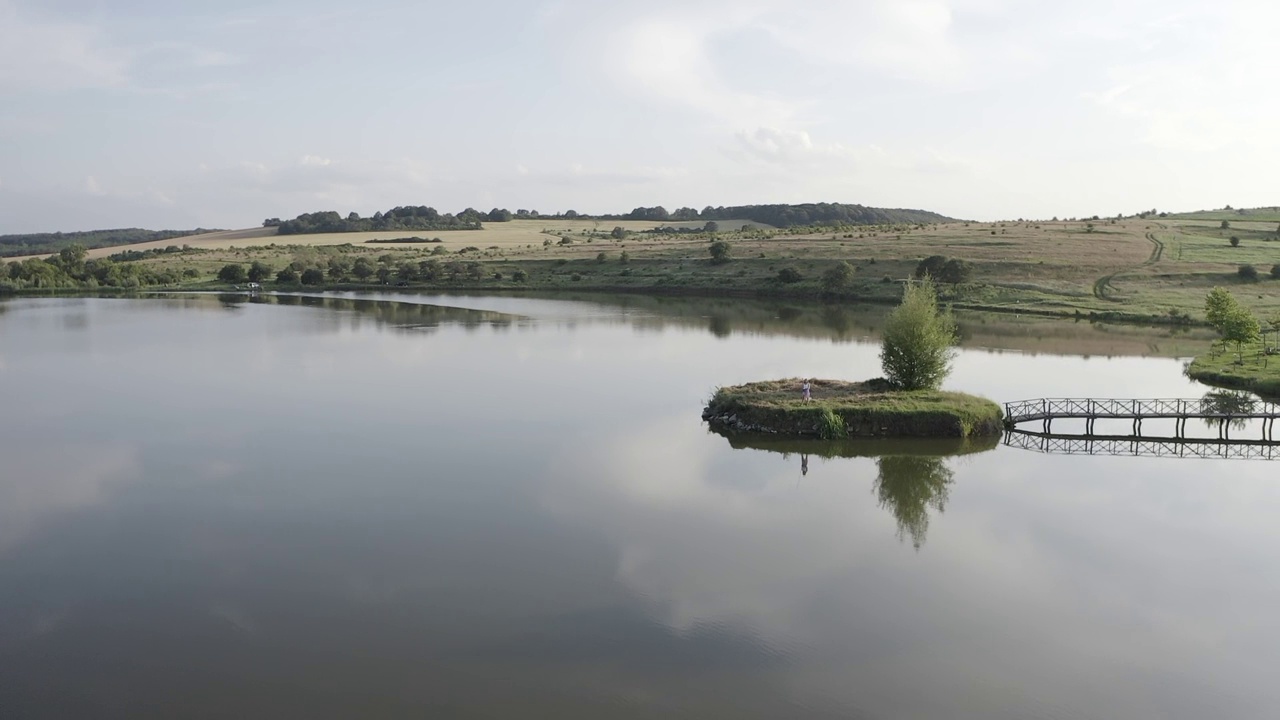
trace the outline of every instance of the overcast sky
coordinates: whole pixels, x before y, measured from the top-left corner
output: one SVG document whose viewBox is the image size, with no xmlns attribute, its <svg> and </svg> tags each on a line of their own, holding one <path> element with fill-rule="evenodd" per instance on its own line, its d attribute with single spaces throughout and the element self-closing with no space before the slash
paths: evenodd
<svg viewBox="0 0 1280 720">
<path fill-rule="evenodd" d="M 427 204 L 453 213 L 467 206 L 615 212 L 635 207 L 829 201 L 927 209 L 962 218 L 1003 219 L 1280 204 L 1279 2 L 1256 0 L 1087 0 L 1040 2 L 1001 0 L 473 0 L 449 2 L 293 0 L 0 0 L 0 233 L 114 227 L 248 227 L 266 218 L 322 209 L 367 213 L 401 204 Z"/>
</svg>

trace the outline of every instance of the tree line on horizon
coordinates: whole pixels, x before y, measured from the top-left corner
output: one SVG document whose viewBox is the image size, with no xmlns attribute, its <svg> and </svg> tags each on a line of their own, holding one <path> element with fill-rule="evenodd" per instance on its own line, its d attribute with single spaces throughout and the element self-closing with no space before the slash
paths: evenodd
<svg viewBox="0 0 1280 720">
<path fill-rule="evenodd" d="M 704 207 L 701 211 L 691 207 L 682 207 L 670 212 L 663 206 L 637 207 L 627 213 L 590 215 L 571 210 L 548 215 L 535 210 L 495 208 L 486 213 L 470 207 L 456 214 L 441 213 L 431 206 L 401 206 L 366 218 L 353 211 L 344 217 L 336 211 L 305 213 L 292 220 L 269 218 L 262 223 L 266 227 L 277 227 L 279 235 L 412 230 L 480 230 L 485 222 L 506 222 L 516 219 L 550 219 L 615 221 L 626 220 L 659 222 L 744 220 L 775 227 L 910 224 L 945 222 L 953 219 L 929 211 L 910 209 L 888 209 L 841 203 L 807 203 Z"/>
<path fill-rule="evenodd" d="M 217 231 L 200 228 L 192 230 L 148 230 L 137 228 L 126 228 L 86 231 L 18 234 L 0 235 L 0 257 L 10 257 L 58 253 L 63 250 L 77 245 L 89 249 L 129 245 L 207 233 Z"/>
<path fill-rule="evenodd" d="M 336 211 L 322 211 L 301 214 L 292 220 L 268 219 L 263 222 L 263 227 L 276 227 L 279 235 L 384 231 L 415 230 L 437 231 L 442 230 L 482 230 L 482 221 L 500 222 L 511 219 L 511 213 L 495 209 L 492 213 L 485 214 L 470 208 L 456 215 L 440 212 L 430 206 L 399 206 L 385 212 L 378 211 L 371 217 L 362 217 L 356 212 L 349 213 L 345 218 Z"/>
</svg>

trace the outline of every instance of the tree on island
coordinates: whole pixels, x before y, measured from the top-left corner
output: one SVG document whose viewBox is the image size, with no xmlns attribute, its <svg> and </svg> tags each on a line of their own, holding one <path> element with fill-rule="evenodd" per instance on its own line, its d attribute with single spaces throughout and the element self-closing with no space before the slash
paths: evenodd
<svg viewBox="0 0 1280 720">
<path fill-rule="evenodd" d="M 1224 342 L 1231 342 L 1235 344 L 1238 362 L 1243 363 L 1243 344 L 1258 340 L 1261 335 L 1261 327 L 1259 322 L 1248 309 L 1241 305 L 1229 292 L 1222 288 L 1215 288 L 1206 296 L 1206 321 L 1222 335 Z"/>
<path fill-rule="evenodd" d="M 927 277 L 916 283 L 906 285 L 901 303 L 888 317 L 883 333 L 881 360 L 886 379 L 897 388 L 903 390 L 937 389 L 949 373 L 957 337 L 955 321 L 950 312 L 939 308 L 936 292 L 931 280 Z"/>
</svg>

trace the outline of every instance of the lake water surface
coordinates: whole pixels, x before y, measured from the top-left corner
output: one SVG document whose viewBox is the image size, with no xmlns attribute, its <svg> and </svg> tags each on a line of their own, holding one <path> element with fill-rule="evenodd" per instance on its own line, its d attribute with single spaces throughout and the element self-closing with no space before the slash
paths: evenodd
<svg viewBox="0 0 1280 720">
<path fill-rule="evenodd" d="M 1015 448 L 890 443 L 815 447 L 762 443 L 740 449 L 705 429 L 698 414 L 715 385 L 778 377 L 871 377 L 879 373 L 873 328 L 885 309 L 793 309 L 737 302 L 601 303 L 482 297 L 403 297 L 408 303 L 287 298 L 264 301 L 192 296 L 143 299 L 22 299 L 0 305 L 0 718 L 331 718 L 372 717 L 563 718 L 1273 718 L 1280 707 L 1280 475 L 1272 462 L 1046 455 Z M 963 349 L 947 386 L 1004 401 L 1038 397 L 1201 397 L 1175 358 L 1055 355 L 1029 338 L 970 331 L 971 342 L 1042 351 Z M 1050 347 L 1110 348 L 1107 334 L 1087 329 Z"/>
</svg>

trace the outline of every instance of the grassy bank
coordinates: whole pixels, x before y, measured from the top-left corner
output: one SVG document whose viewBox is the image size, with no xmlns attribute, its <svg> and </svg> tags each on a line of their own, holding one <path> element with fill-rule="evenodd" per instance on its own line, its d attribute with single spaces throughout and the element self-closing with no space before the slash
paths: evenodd
<svg viewBox="0 0 1280 720">
<path fill-rule="evenodd" d="M 804 401 L 800 391 L 802 379 L 789 379 L 718 388 L 702 415 L 714 429 L 721 430 L 831 439 L 855 437 L 961 437 L 997 435 L 1001 432 L 1002 409 L 993 401 L 961 393 L 938 391 L 894 391 L 882 380 L 855 383 L 832 380 L 812 380 L 812 401 Z"/>
<path fill-rule="evenodd" d="M 1212 350 L 1195 358 L 1186 371 L 1187 376 L 1199 382 L 1217 387 L 1250 391 L 1269 399 L 1280 399 L 1280 355 L 1267 355 L 1262 348 L 1256 347 L 1246 350 L 1242 362 L 1235 352 L 1216 346 Z"/>
<path fill-rule="evenodd" d="M 136 257 L 116 262 L 143 270 L 141 287 L 196 290 L 227 289 L 215 277 L 224 265 L 260 263 L 272 271 L 262 283 L 266 290 L 368 290 L 383 289 L 643 293 L 652 294 L 782 298 L 897 303 L 903 280 L 912 276 L 922 259 L 936 254 L 963 261 L 970 270 L 962 282 L 938 284 L 942 301 L 959 308 L 1114 322 L 1199 323 L 1205 293 L 1214 286 L 1230 287 L 1261 318 L 1280 313 L 1280 281 L 1270 278 L 1271 265 L 1280 263 L 1280 247 L 1273 223 L 1234 221 L 1227 230 L 1207 218 L 1058 222 L 942 223 L 932 225 L 777 229 L 723 221 L 718 232 L 653 233 L 657 223 L 635 221 L 529 220 L 492 224 L 479 231 L 442 231 L 421 242 L 368 243 L 408 238 L 423 232 L 274 236 L 270 228 L 208 234 L 128 247 Z M 84 291 L 95 287 L 70 288 L 56 274 L 0 278 L 0 291 Z M 95 286 L 126 285 L 139 290 L 139 279 L 117 270 L 99 273 Z M 708 251 L 717 240 L 729 244 L 729 256 L 714 260 Z M 1245 280 L 1237 271 L 1242 264 L 1255 267 L 1259 280 Z M 298 279 L 278 283 L 275 273 L 292 266 Z M 123 249 L 90 251 L 91 261 Z M 318 270 L 305 286 L 299 283 L 306 268 Z M 833 280 L 827 274 L 847 265 L 847 273 Z"/>
</svg>

